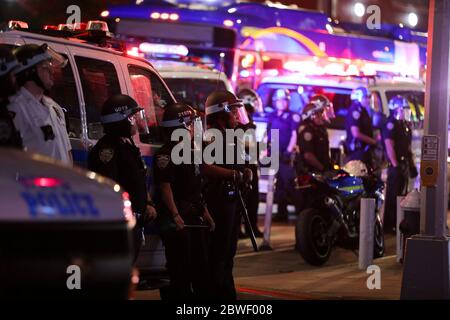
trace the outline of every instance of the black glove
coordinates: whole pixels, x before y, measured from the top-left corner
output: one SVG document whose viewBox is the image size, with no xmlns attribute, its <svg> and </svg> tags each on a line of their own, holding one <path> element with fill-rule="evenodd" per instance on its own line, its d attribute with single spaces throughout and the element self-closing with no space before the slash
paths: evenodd
<svg viewBox="0 0 450 320">
<path fill-rule="evenodd" d="M 410 163 L 409 168 L 409 174 L 410 178 L 414 179 L 415 178 L 418 176 L 418 171 L 415 165 L 413 164 L 415 163 Z"/>
</svg>

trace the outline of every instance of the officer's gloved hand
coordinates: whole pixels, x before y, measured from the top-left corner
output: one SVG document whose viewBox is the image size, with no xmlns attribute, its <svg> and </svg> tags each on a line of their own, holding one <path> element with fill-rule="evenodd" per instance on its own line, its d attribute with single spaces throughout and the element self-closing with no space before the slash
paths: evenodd
<svg viewBox="0 0 450 320">
<path fill-rule="evenodd" d="M 409 172 L 410 178 L 414 179 L 415 178 L 418 176 L 418 171 L 415 165 L 413 164 L 415 163 L 411 163 L 409 167 Z"/>
<path fill-rule="evenodd" d="M 235 184 L 239 187 L 242 186 L 246 189 L 251 188 L 251 183 L 253 179 L 253 174 L 251 170 L 252 169 L 246 168 L 245 167 L 244 172 L 242 172 L 235 170 L 234 173 L 234 180 Z"/>
</svg>

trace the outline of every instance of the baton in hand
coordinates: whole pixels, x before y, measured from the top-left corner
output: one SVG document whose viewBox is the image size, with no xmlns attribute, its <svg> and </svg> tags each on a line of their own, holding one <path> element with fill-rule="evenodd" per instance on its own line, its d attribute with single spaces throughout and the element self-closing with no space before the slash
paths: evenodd
<svg viewBox="0 0 450 320">
<path fill-rule="evenodd" d="M 250 237 L 254 251 L 256 252 L 258 251 L 258 247 L 256 242 L 256 238 L 254 234 L 254 231 L 251 225 L 249 218 L 247 209 L 243 198 L 240 189 L 238 188 L 237 190 L 239 199 L 241 206 L 241 211 L 240 209 L 241 214 L 244 219 L 244 222 L 247 228 L 247 229 L 250 233 Z"/>
</svg>

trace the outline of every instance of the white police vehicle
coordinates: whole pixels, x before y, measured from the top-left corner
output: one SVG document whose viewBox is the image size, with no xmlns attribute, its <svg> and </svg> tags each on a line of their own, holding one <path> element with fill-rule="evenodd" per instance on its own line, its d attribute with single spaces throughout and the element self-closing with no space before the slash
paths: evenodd
<svg viewBox="0 0 450 320">
<path fill-rule="evenodd" d="M 130 213 L 129 205 L 123 200 L 121 188 L 111 180 L 80 168 L 70 168 L 44 156 L 10 149 L 0 148 L 0 182 L 2 192 L 0 196 L 0 298 L 7 299 L 29 298 L 36 299 L 50 298 L 127 299 L 132 283 L 132 270 L 133 252 L 131 248 L 131 231 L 135 221 Z M 80 275 L 78 281 L 68 277 Z"/>
<path fill-rule="evenodd" d="M 290 90 L 290 111 L 301 113 L 304 107 L 312 96 L 319 93 L 327 96 L 333 104 L 336 117 L 328 126 L 332 162 L 339 166 L 343 165 L 343 145 L 346 139 L 345 122 L 347 111 L 351 104 L 350 96 L 353 89 L 363 86 L 367 88 L 371 94 L 371 106 L 376 111 L 382 111 L 387 117 L 389 114 L 388 101 L 394 96 L 399 94 L 408 99 L 411 108 L 414 125 L 412 146 L 416 163 L 420 162 L 420 149 L 424 111 L 424 97 L 425 85 L 421 82 L 403 78 L 399 79 L 357 78 L 334 76 L 305 76 L 296 73 L 292 74 L 274 77 L 267 77 L 262 80 L 257 90 L 266 111 L 254 118 L 257 124 L 259 138 L 264 135 L 260 131 L 265 131 L 267 113 L 274 109 L 272 105 L 272 96 L 277 89 L 281 88 Z M 267 189 L 267 181 L 261 178 L 260 192 L 265 193 Z"/>
<path fill-rule="evenodd" d="M 93 21 L 84 26 L 85 30 L 52 30 L 57 27 L 48 26 L 47 30 L 31 31 L 25 29 L 0 31 L 0 42 L 14 47 L 29 43 L 41 44 L 46 43 L 52 48 L 66 58 L 68 62 L 64 68 L 54 71 L 55 84 L 49 95 L 63 108 L 67 110 L 66 117 L 75 164 L 86 168 L 88 151 L 103 134 L 100 119 L 101 106 L 108 97 L 120 93 L 129 95 L 135 99 L 145 110 L 150 131 L 150 139 L 137 135 L 133 138 L 140 149 L 147 167 L 151 168 L 153 155 L 156 149 L 162 145 L 162 136 L 160 132 L 159 123 L 162 118 L 164 107 L 175 100 L 167 86 L 151 63 L 143 59 L 128 55 L 126 51 L 121 48 L 113 49 L 121 44 L 113 40 L 112 35 L 108 32 L 106 23 L 99 21 Z M 159 272 L 165 272 L 165 255 L 160 239 L 151 228 L 147 231 L 146 240 L 146 245 L 142 248 L 138 263 L 141 274 Z M 56 29 L 72 28 L 72 26 L 61 25 Z M 12 23 L 11 25 L 24 27 L 23 23 Z M 149 183 L 151 187 L 151 171 L 149 171 Z"/>
<path fill-rule="evenodd" d="M 180 62 L 158 62 L 154 64 L 175 97 L 180 102 L 185 102 L 195 107 L 202 112 L 204 112 L 206 99 L 211 93 L 217 90 L 225 90 L 233 92 L 234 91 L 225 73 L 219 71 L 211 68 L 200 65 L 190 65 Z"/>
</svg>

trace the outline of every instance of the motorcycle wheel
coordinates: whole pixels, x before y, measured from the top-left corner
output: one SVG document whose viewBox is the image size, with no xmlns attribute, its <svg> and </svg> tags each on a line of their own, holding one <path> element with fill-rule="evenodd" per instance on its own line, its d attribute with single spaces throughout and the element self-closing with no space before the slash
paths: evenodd
<svg viewBox="0 0 450 320">
<path fill-rule="evenodd" d="M 306 262 L 312 265 L 319 266 L 328 261 L 332 248 L 332 244 L 330 240 L 327 236 L 328 224 L 324 216 L 319 210 L 313 208 L 309 208 L 300 212 L 296 225 L 296 248 L 302 256 Z"/>
<path fill-rule="evenodd" d="M 379 217 L 377 217 L 375 222 L 374 233 L 374 254 L 373 252 L 374 259 L 379 258 L 384 256 L 385 246 L 383 228 L 381 221 Z"/>
</svg>

